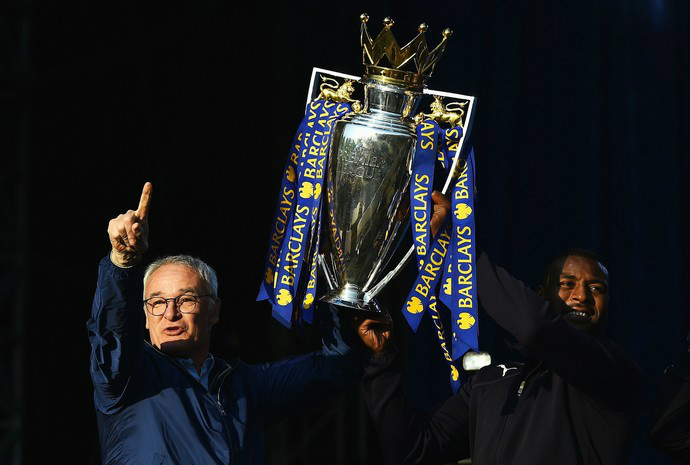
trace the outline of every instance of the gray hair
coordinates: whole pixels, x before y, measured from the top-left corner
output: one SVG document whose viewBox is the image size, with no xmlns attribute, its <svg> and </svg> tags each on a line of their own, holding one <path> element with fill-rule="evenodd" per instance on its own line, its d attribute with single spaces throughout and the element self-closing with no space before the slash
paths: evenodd
<svg viewBox="0 0 690 465">
<path fill-rule="evenodd" d="M 162 266 L 172 264 L 177 264 L 185 266 L 196 272 L 202 280 L 206 282 L 210 292 L 215 299 L 218 294 L 218 285 L 217 276 L 215 270 L 199 258 L 187 255 L 172 255 L 162 257 L 149 264 L 145 272 L 143 281 L 145 289 L 151 274 Z"/>
</svg>

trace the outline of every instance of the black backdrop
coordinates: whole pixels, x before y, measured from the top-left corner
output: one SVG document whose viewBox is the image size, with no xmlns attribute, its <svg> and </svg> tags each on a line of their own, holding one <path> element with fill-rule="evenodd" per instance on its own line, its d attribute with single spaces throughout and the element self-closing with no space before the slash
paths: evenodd
<svg viewBox="0 0 690 465">
<path fill-rule="evenodd" d="M 479 97 L 473 136 L 478 168 L 478 224 L 481 243 L 498 262 L 530 284 L 536 284 L 548 256 L 574 245 L 599 251 L 613 276 L 610 335 L 626 347 L 648 376 L 634 463 L 667 463 L 644 439 L 648 411 L 660 373 L 681 349 L 687 329 L 686 280 L 689 254 L 687 214 L 689 159 L 689 6 L 684 0 L 533 1 L 381 2 L 251 4 L 244 6 L 213 0 L 194 2 L 34 2 L 24 17 L 30 19 L 31 75 L 25 86 L 30 103 L 28 163 L 29 272 L 27 321 L 25 462 L 34 464 L 47 453 L 78 463 L 94 463 L 97 449 L 85 326 L 95 282 L 97 261 L 109 251 L 106 230 L 108 219 L 136 205 L 144 181 L 154 183 L 150 257 L 179 251 L 203 257 L 218 270 L 224 309 L 221 322 L 214 332 L 214 350 L 221 355 L 238 354 L 248 362 L 265 361 L 318 346 L 315 334 L 289 332 L 272 320 L 267 303 L 254 303 L 265 257 L 265 247 L 286 151 L 301 116 L 312 66 L 360 74 L 359 13 L 369 12 L 372 33 L 378 32 L 383 16 L 392 15 L 399 42 L 409 40 L 422 20 L 429 24 L 428 40 L 435 45 L 444 26 L 456 31 L 429 87 Z M 373 463 L 380 455 L 369 423 L 328 425 L 328 435 L 312 431 L 308 451 L 291 462 L 269 450 L 285 443 L 288 430 L 309 431 L 309 415 L 270 430 L 267 439 L 267 463 L 324 463 L 355 463 L 366 455 Z M 421 406 L 447 394 L 445 374 L 423 361 L 439 359 L 428 323 L 415 336 L 398 320 L 398 338 L 412 368 L 427 370 L 429 377 L 417 376 L 409 383 Z M 484 346 L 497 350 L 502 335 L 487 318 L 480 319 Z M 393 309 L 400 308 L 405 279 L 383 296 Z M 338 401 L 337 409 L 362 410 L 354 390 Z M 365 441 L 364 455 L 343 460 L 357 441 Z"/>
</svg>

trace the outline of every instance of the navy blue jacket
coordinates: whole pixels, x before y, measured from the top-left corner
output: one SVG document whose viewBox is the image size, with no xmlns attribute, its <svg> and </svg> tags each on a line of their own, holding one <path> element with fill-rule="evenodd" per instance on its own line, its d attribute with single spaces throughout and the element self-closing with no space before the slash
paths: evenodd
<svg viewBox="0 0 690 465">
<path fill-rule="evenodd" d="M 337 318 L 330 328 L 324 328 L 323 350 L 269 364 L 248 365 L 236 360 L 226 362 L 216 357 L 210 377 L 208 390 L 173 359 L 164 354 L 145 340 L 142 303 L 143 287 L 143 270 L 141 266 L 126 269 L 118 268 L 106 257 L 100 262 L 97 288 L 92 309 L 92 316 L 87 325 L 92 350 L 90 368 L 93 384 L 103 464 L 262 464 L 264 427 L 308 405 L 335 397 L 348 383 L 359 379 L 361 367 L 360 356 L 349 348 L 341 336 Z"/>
</svg>

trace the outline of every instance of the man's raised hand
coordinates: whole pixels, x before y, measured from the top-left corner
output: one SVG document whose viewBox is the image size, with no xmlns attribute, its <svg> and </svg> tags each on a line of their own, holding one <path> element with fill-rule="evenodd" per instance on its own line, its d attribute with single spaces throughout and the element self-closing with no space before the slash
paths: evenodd
<svg viewBox="0 0 690 465">
<path fill-rule="evenodd" d="M 152 189 L 152 184 L 148 181 L 143 188 L 139 204 L 136 211 L 130 210 L 123 214 L 119 215 L 110 221 L 108 227 L 108 232 L 112 248 L 111 259 L 113 263 L 119 266 L 124 267 L 132 266 L 138 262 L 141 256 L 148 248 L 148 213 L 151 199 Z"/>
</svg>

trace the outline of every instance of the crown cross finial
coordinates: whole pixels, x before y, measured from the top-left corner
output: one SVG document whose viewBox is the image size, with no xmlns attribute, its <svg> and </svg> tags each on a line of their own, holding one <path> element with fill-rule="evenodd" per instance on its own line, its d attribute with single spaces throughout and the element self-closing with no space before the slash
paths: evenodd
<svg viewBox="0 0 690 465">
<path fill-rule="evenodd" d="M 383 21 L 384 27 L 375 40 L 372 40 L 367 27 L 369 17 L 365 12 L 360 17 L 361 23 L 361 42 L 363 49 L 363 60 L 368 69 L 372 66 L 376 68 L 376 74 L 387 75 L 387 70 L 396 75 L 408 75 L 410 80 L 417 82 L 422 82 L 431 75 L 436 64 L 445 50 L 446 41 L 452 34 L 451 29 L 445 29 L 442 33 L 443 39 L 435 49 L 430 50 L 424 36 L 428 28 L 426 23 L 419 24 L 418 35 L 404 47 L 400 47 L 391 30 L 395 22 L 388 16 Z M 415 63 L 416 70 L 402 70 L 401 68 L 411 61 Z M 390 67 L 383 67 L 379 64 L 384 57 L 388 60 Z"/>
</svg>

